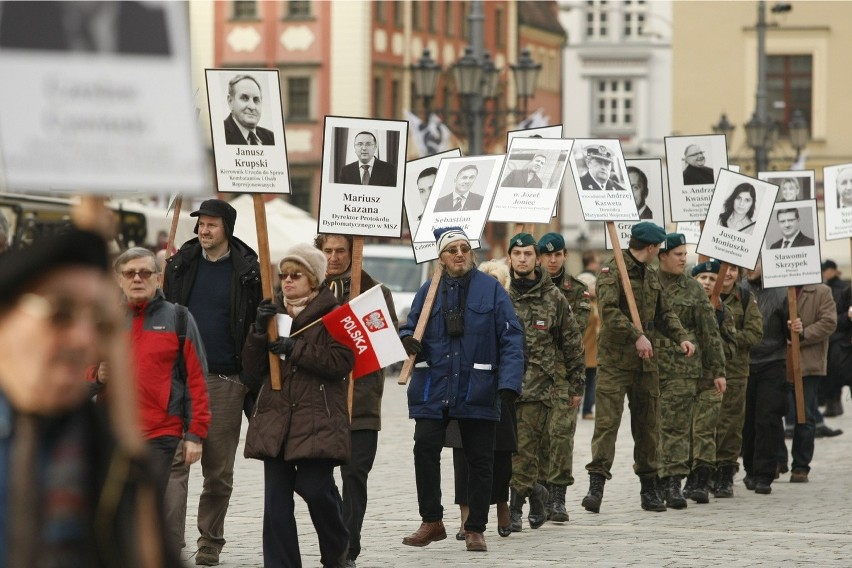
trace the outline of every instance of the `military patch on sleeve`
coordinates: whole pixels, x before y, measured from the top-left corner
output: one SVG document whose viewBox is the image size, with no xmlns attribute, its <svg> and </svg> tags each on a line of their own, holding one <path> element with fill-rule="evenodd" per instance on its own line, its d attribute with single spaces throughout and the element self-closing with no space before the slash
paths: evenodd
<svg viewBox="0 0 852 568">
<path fill-rule="evenodd" d="M 602 267 L 601 270 L 602 273 L 609 273 L 610 271 L 610 267 Z"/>
<path fill-rule="evenodd" d="M 589 292 L 588 291 L 584 291 L 583 293 L 583 297 L 585 298 L 589 298 L 591 297 Z"/>
<path fill-rule="evenodd" d="M 533 328 L 537 330 L 546 330 L 548 329 L 545 321 L 541 320 L 539 320 L 534 323 Z"/>
<path fill-rule="evenodd" d="M 566 281 L 563 283 L 563 287 L 566 289 L 571 289 L 572 287 L 571 283 L 570 281 Z"/>
</svg>

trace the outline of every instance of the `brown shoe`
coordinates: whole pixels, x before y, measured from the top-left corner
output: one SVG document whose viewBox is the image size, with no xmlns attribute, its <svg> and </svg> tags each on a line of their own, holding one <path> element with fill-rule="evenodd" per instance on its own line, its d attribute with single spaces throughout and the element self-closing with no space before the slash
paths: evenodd
<svg viewBox="0 0 852 568">
<path fill-rule="evenodd" d="M 808 471 L 801 469 L 794 469 L 791 474 L 789 482 L 794 483 L 804 483 L 808 482 Z"/>
<path fill-rule="evenodd" d="M 418 530 L 403 539 L 402 543 L 405 545 L 423 547 L 433 542 L 446 539 L 447 535 L 442 521 L 436 521 L 434 522 L 423 522 Z"/>
<path fill-rule="evenodd" d="M 465 531 L 465 535 L 466 549 L 469 551 L 487 551 L 487 547 L 485 541 L 484 534 L 481 532 Z"/>
</svg>

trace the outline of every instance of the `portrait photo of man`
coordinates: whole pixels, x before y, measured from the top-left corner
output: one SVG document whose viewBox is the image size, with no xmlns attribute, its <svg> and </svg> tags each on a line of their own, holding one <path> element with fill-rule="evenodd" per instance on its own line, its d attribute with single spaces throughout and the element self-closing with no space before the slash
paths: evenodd
<svg viewBox="0 0 852 568">
<path fill-rule="evenodd" d="M 252 75 L 241 74 L 229 79 L 227 99 L 230 113 L 224 121 L 225 142 L 229 145 L 275 145 L 273 132 L 258 125 L 262 112 L 263 95 L 260 84 Z"/>
<path fill-rule="evenodd" d="M 649 220 L 653 218 L 653 213 L 647 204 L 647 198 L 649 193 L 648 182 L 648 178 L 644 172 L 634 166 L 627 166 L 628 178 L 632 189 L 640 220 Z"/>
<path fill-rule="evenodd" d="M 397 174 L 397 169 L 395 164 L 383 161 L 376 157 L 379 149 L 376 137 L 372 132 L 362 131 L 355 136 L 354 147 L 357 160 L 345 165 L 341 170 L 337 183 L 359 185 L 387 186 L 391 187 L 396 186 Z"/>
<path fill-rule="evenodd" d="M 792 248 L 797 247 L 812 246 L 815 244 L 815 240 L 803 234 L 800 229 L 800 221 L 799 210 L 795 208 L 788 209 L 780 209 L 776 211 L 776 217 L 782 238 L 773 243 L 768 247 L 772 249 Z"/>
<path fill-rule="evenodd" d="M 614 159 L 613 154 L 609 149 L 602 145 L 589 146 L 585 150 L 585 163 L 588 171 L 580 178 L 581 190 L 602 190 L 606 191 L 619 190 L 626 191 L 626 188 L 620 185 L 613 177 L 613 173 Z"/>
<path fill-rule="evenodd" d="M 484 196 L 470 191 L 479 174 L 479 170 L 476 165 L 471 164 L 462 167 L 455 176 L 454 183 L 454 187 L 452 192 L 439 198 L 436 202 L 434 212 L 467 211 L 479 210 L 483 204 Z"/>
<path fill-rule="evenodd" d="M 683 171 L 683 185 L 713 184 L 714 180 L 713 169 L 705 165 L 706 163 L 706 156 L 704 150 L 696 144 L 689 144 L 684 151 L 684 157 L 685 167 Z"/>
<path fill-rule="evenodd" d="M 537 153 L 533 157 L 524 168 L 519 168 L 511 171 L 504 179 L 500 187 L 533 188 L 543 188 L 543 181 L 539 176 L 542 172 L 547 160 L 545 154 Z"/>
<path fill-rule="evenodd" d="M 420 214 L 417 217 L 418 221 L 422 219 L 423 209 L 426 205 L 431 194 L 431 191 L 435 181 L 437 173 L 437 168 L 433 167 L 428 167 L 419 173 L 416 183 L 418 191 L 418 196 L 422 206 Z"/>
<path fill-rule="evenodd" d="M 839 170 L 835 182 L 837 196 L 838 208 L 843 209 L 852 208 L 852 167 L 846 167 Z"/>
</svg>

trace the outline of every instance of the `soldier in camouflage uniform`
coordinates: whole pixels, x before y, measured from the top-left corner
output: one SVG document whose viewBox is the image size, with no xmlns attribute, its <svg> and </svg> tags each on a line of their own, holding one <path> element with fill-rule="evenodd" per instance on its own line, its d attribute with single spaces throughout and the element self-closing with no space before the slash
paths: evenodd
<svg viewBox="0 0 852 568">
<path fill-rule="evenodd" d="M 691 497 L 698 503 L 708 503 L 707 484 L 715 462 L 713 438 L 718 407 L 725 389 L 725 359 L 718 321 L 703 286 L 684 273 L 687 253 L 684 234 L 672 233 L 667 236 L 667 250 L 659 252 L 660 280 L 668 302 L 697 346 L 698 357 L 685 359 L 680 351 L 666 340 L 659 340 L 661 407 L 659 476 L 662 481 L 664 498 L 669 507 L 680 509 L 688 505 L 681 491 L 681 480 L 690 473 L 690 448 L 694 447 L 698 467 L 695 471 L 696 490 Z M 696 404 L 699 396 L 709 402 L 699 409 Z M 692 428 L 694 419 L 699 426 L 697 430 Z"/>
<path fill-rule="evenodd" d="M 568 522 L 568 516 L 565 506 L 565 494 L 567 486 L 573 485 L 573 447 L 579 407 L 571 405 L 572 401 L 566 386 L 559 386 L 553 398 L 558 401 L 557 408 L 568 408 L 563 412 L 555 413 L 556 426 L 553 430 L 554 440 L 550 441 L 550 434 L 546 431 L 541 440 L 539 459 L 539 482 L 545 485 L 549 492 L 549 499 L 546 505 L 547 520 L 558 522 Z M 586 285 L 566 272 L 564 265 L 567 251 L 564 239 L 559 233 L 550 232 L 544 235 L 538 240 L 539 260 L 543 273 L 547 273 L 556 287 L 568 301 L 581 334 L 585 332 L 591 312 L 591 297 Z M 555 474 L 554 478 L 548 478 L 548 473 Z"/>
<path fill-rule="evenodd" d="M 721 290 L 721 297 L 726 309 L 726 313 L 730 313 L 735 327 L 736 334 L 733 343 L 723 332 L 723 343 L 725 341 L 727 389 L 722 401 L 716 426 L 715 440 L 716 446 L 716 481 L 713 493 L 716 498 L 733 497 L 733 477 L 739 468 L 738 461 L 742 448 L 746 401 L 746 391 L 750 362 L 749 353 L 752 348 L 760 343 L 763 335 L 763 320 L 756 300 L 750 292 L 739 285 L 741 269 L 733 265 L 728 268 Z"/>
<path fill-rule="evenodd" d="M 582 503 L 585 509 L 597 513 L 600 509 L 605 481 L 612 478 L 610 472 L 615 453 L 615 445 L 623 411 L 625 394 L 628 398 L 631 414 L 631 429 L 634 441 L 634 470 L 641 482 L 641 503 L 644 510 L 665 511 L 666 507 L 658 496 L 656 487 L 659 420 L 659 378 L 652 340 L 659 332 L 679 345 L 688 357 L 693 355 L 695 348 L 674 312 L 670 310 L 663 294 L 656 270 L 648 264 L 656 255 L 666 235 L 662 228 L 650 222 L 640 222 L 633 226 L 628 250 L 624 254 L 624 261 L 643 329 L 634 328 L 615 259 L 610 260 L 601 270 L 597 283 L 598 301 L 602 322 L 599 338 L 598 371 L 596 398 L 595 430 L 592 441 L 592 461 L 586 466 L 590 479 L 589 491 Z"/>
<path fill-rule="evenodd" d="M 575 409 L 581 402 L 584 383 L 584 362 L 582 337 L 567 301 L 537 265 L 538 247 L 533 236 L 522 232 L 511 239 L 509 249 L 512 276 L 510 294 L 519 319 L 525 327 L 528 365 L 524 377 L 522 393 L 516 404 L 518 440 L 518 451 L 512 461 L 512 512 L 515 517 L 513 525 L 519 525 L 520 508 L 523 498 L 530 497 L 530 510 L 528 518 L 531 528 L 539 528 L 546 520 L 544 505 L 549 493 L 539 482 L 540 438 L 548 431 L 551 442 L 550 454 L 561 454 L 565 449 L 555 445 L 562 440 L 559 430 L 562 415 Z M 564 501 L 564 472 L 557 469 L 559 461 L 554 459 L 546 478 L 560 484 Z"/>
</svg>

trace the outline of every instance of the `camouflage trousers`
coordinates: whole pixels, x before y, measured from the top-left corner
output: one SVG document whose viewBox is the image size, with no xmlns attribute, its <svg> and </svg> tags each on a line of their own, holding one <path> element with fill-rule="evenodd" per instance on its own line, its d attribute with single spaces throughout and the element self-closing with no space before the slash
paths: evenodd
<svg viewBox="0 0 852 568">
<path fill-rule="evenodd" d="M 715 439 L 716 447 L 716 467 L 729 465 L 738 466 L 738 459 L 742 450 L 743 436 L 743 426 L 745 418 L 747 377 L 727 378 L 726 391 L 722 399 L 716 429 Z"/>
<path fill-rule="evenodd" d="M 690 442 L 694 407 L 698 380 L 694 378 L 660 378 L 660 423 L 659 446 L 659 463 L 658 476 L 662 478 L 672 476 L 686 476 L 689 472 L 690 450 Z"/>
<path fill-rule="evenodd" d="M 588 472 L 602 475 L 608 479 L 612 477 L 610 472 L 614 459 L 616 442 L 624 407 L 624 398 L 627 396 L 631 420 L 631 430 L 634 442 L 634 472 L 641 478 L 656 476 L 658 465 L 657 461 L 659 430 L 659 379 L 656 371 L 626 371 L 600 364 L 597 373 L 595 426 L 592 442 L 592 460 L 586 467 Z"/>
<path fill-rule="evenodd" d="M 716 465 L 716 431 L 723 400 L 723 396 L 717 393 L 712 379 L 704 379 L 699 380 L 697 396 L 693 413 L 692 432 L 692 466 L 693 470 L 699 467 L 706 467 L 714 469 Z"/>
<path fill-rule="evenodd" d="M 516 402 L 517 432 L 518 445 L 517 451 L 512 458 L 512 470 L 511 487 L 522 496 L 527 496 L 538 480 L 540 448 L 540 442 L 547 430 L 551 413 L 551 409 L 548 403 L 538 401 Z"/>
<path fill-rule="evenodd" d="M 579 408 L 569 408 L 570 399 L 561 398 L 557 397 L 553 399 L 552 407 L 548 419 L 548 423 L 540 442 L 538 461 L 539 466 L 538 481 L 559 485 L 568 486 L 574 484 L 574 478 L 572 474 L 573 464 L 573 449 Z"/>
</svg>

